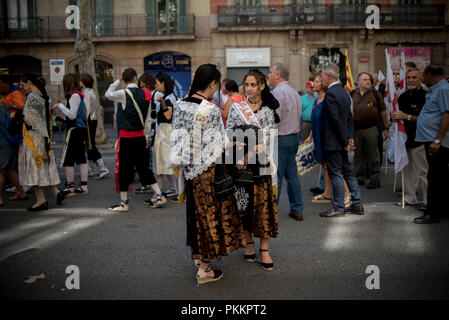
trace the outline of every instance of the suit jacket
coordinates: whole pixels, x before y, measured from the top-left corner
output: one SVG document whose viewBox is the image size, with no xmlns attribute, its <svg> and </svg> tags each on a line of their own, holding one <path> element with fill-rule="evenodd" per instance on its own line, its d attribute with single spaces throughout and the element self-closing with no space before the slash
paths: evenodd
<svg viewBox="0 0 449 320">
<path fill-rule="evenodd" d="M 321 119 L 322 123 L 320 132 L 321 138 L 321 146 L 324 151 L 342 151 L 349 143 L 349 139 L 354 137 L 354 125 L 352 115 L 350 111 L 351 105 L 351 97 L 339 83 L 329 88 L 325 96 L 323 103 L 322 117 Z"/>
</svg>

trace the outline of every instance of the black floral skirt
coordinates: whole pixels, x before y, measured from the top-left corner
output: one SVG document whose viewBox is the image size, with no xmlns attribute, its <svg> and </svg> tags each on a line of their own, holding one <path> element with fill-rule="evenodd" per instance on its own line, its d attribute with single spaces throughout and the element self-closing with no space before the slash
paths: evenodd
<svg viewBox="0 0 449 320">
<path fill-rule="evenodd" d="M 215 195 L 214 188 L 216 165 L 212 165 L 209 170 L 191 180 L 186 181 L 187 245 L 191 246 L 192 259 L 220 259 L 221 256 L 225 256 L 234 251 L 245 247 L 246 245 L 241 219 L 231 193 L 218 197 Z"/>
<path fill-rule="evenodd" d="M 273 191 L 271 176 L 265 176 L 255 180 L 254 187 L 254 211 L 251 224 L 248 229 L 249 232 L 254 234 L 255 237 L 263 239 L 276 238 L 278 234 L 278 215 L 275 195 Z"/>
</svg>

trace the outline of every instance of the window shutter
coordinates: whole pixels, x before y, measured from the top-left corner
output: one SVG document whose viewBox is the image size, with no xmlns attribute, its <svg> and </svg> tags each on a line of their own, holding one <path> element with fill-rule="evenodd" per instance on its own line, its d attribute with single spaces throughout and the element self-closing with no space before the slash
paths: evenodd
<svg viewBox="0 0 449 320">
<path fill-rule="evenodd" d="M 187 19 L 186 0 L 177 0 L 177 11 L 178 15 L 177 20 L 178 18 L 178 24 L 177 22 L 178 28 L 177 33 L 179 34 L 183 34 L 187 33 Z"/>
<path fill-rule="evenodd" d="M 157 20 L 155 12 L 155 1 L 153 0 L 146 0 L 145 8 L 146 10 L 146 25 L 147 33 L 150 34 L 156 34 L 158 33 L 156 28 L 157 24 Z"/>
<path fill-rule="evenodd" d="M 94 33 L 98 36 L 113 35 L 113 21 L 112 0 L 95 0 L 94 4 L 95 6 L 94 14 L 95 18 L 95 28 Z"/>
</svg>

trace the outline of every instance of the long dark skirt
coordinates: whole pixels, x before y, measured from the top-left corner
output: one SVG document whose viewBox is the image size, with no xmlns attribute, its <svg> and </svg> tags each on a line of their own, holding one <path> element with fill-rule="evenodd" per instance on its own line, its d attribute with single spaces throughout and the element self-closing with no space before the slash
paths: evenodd
<svg viewBox="0 0 449 320">
<path fill-rule="evenodd" d="M 220 197 L 216 197 L 214 193 L 214 183 L 216 166 L 212 165 L 207 171 L 192 180 L 186 180 L 187 233 L 187 245 L 191 246 L 192 259 L 220 259 L 221 256 L 225 256 L 234 251 L 246 246 L 242 223 L 235 204 L 233 198 L 232 194 Z"/>
<path fill-rule="evenodd" d="M 263 239 L 276 238 L 278 233 L 278 215 L 275 194 L 273 193 L 271 176 L 263 176 L 263 177 L 255 179 L 254 188 L 254 209 L 252 217 L 252 221 L 249 225 L 245 223 L 245 229 L 251 233 L 253 233 L 255 237 Z"/>
</svg>

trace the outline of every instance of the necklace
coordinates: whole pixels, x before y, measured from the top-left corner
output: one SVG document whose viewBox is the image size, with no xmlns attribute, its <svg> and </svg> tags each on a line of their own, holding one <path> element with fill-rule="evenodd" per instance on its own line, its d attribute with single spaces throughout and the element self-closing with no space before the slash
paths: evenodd
<svg viewBox="0 0 449 320">
<path fill-rule="evenodd" d="M 248 98 L 248 102 L 253 105 L 255 105 L 259 104 L 262 100 L 260 100 L 257 102 L 253 102 L 249 99 Z"/>
<path fill-rule="evenodd" d="M 194 93 L 197 95 L 205 99 L 205 100 L 209 100 L 204 96 L 202 95 L 197 92 L 198 93 Z"/>
<path fill-rule="evenodd" d="M 259 101 L 255 103 L 253 102 L 249 99 L 246 101 L 248 101 L 251 106 L 250 106 L 253 111 L 256 112 L 256 110 L 258 110 L 260 106 L 260 104 L 262 101 L 263 100 L 259 100 Z"/>
</svg>

